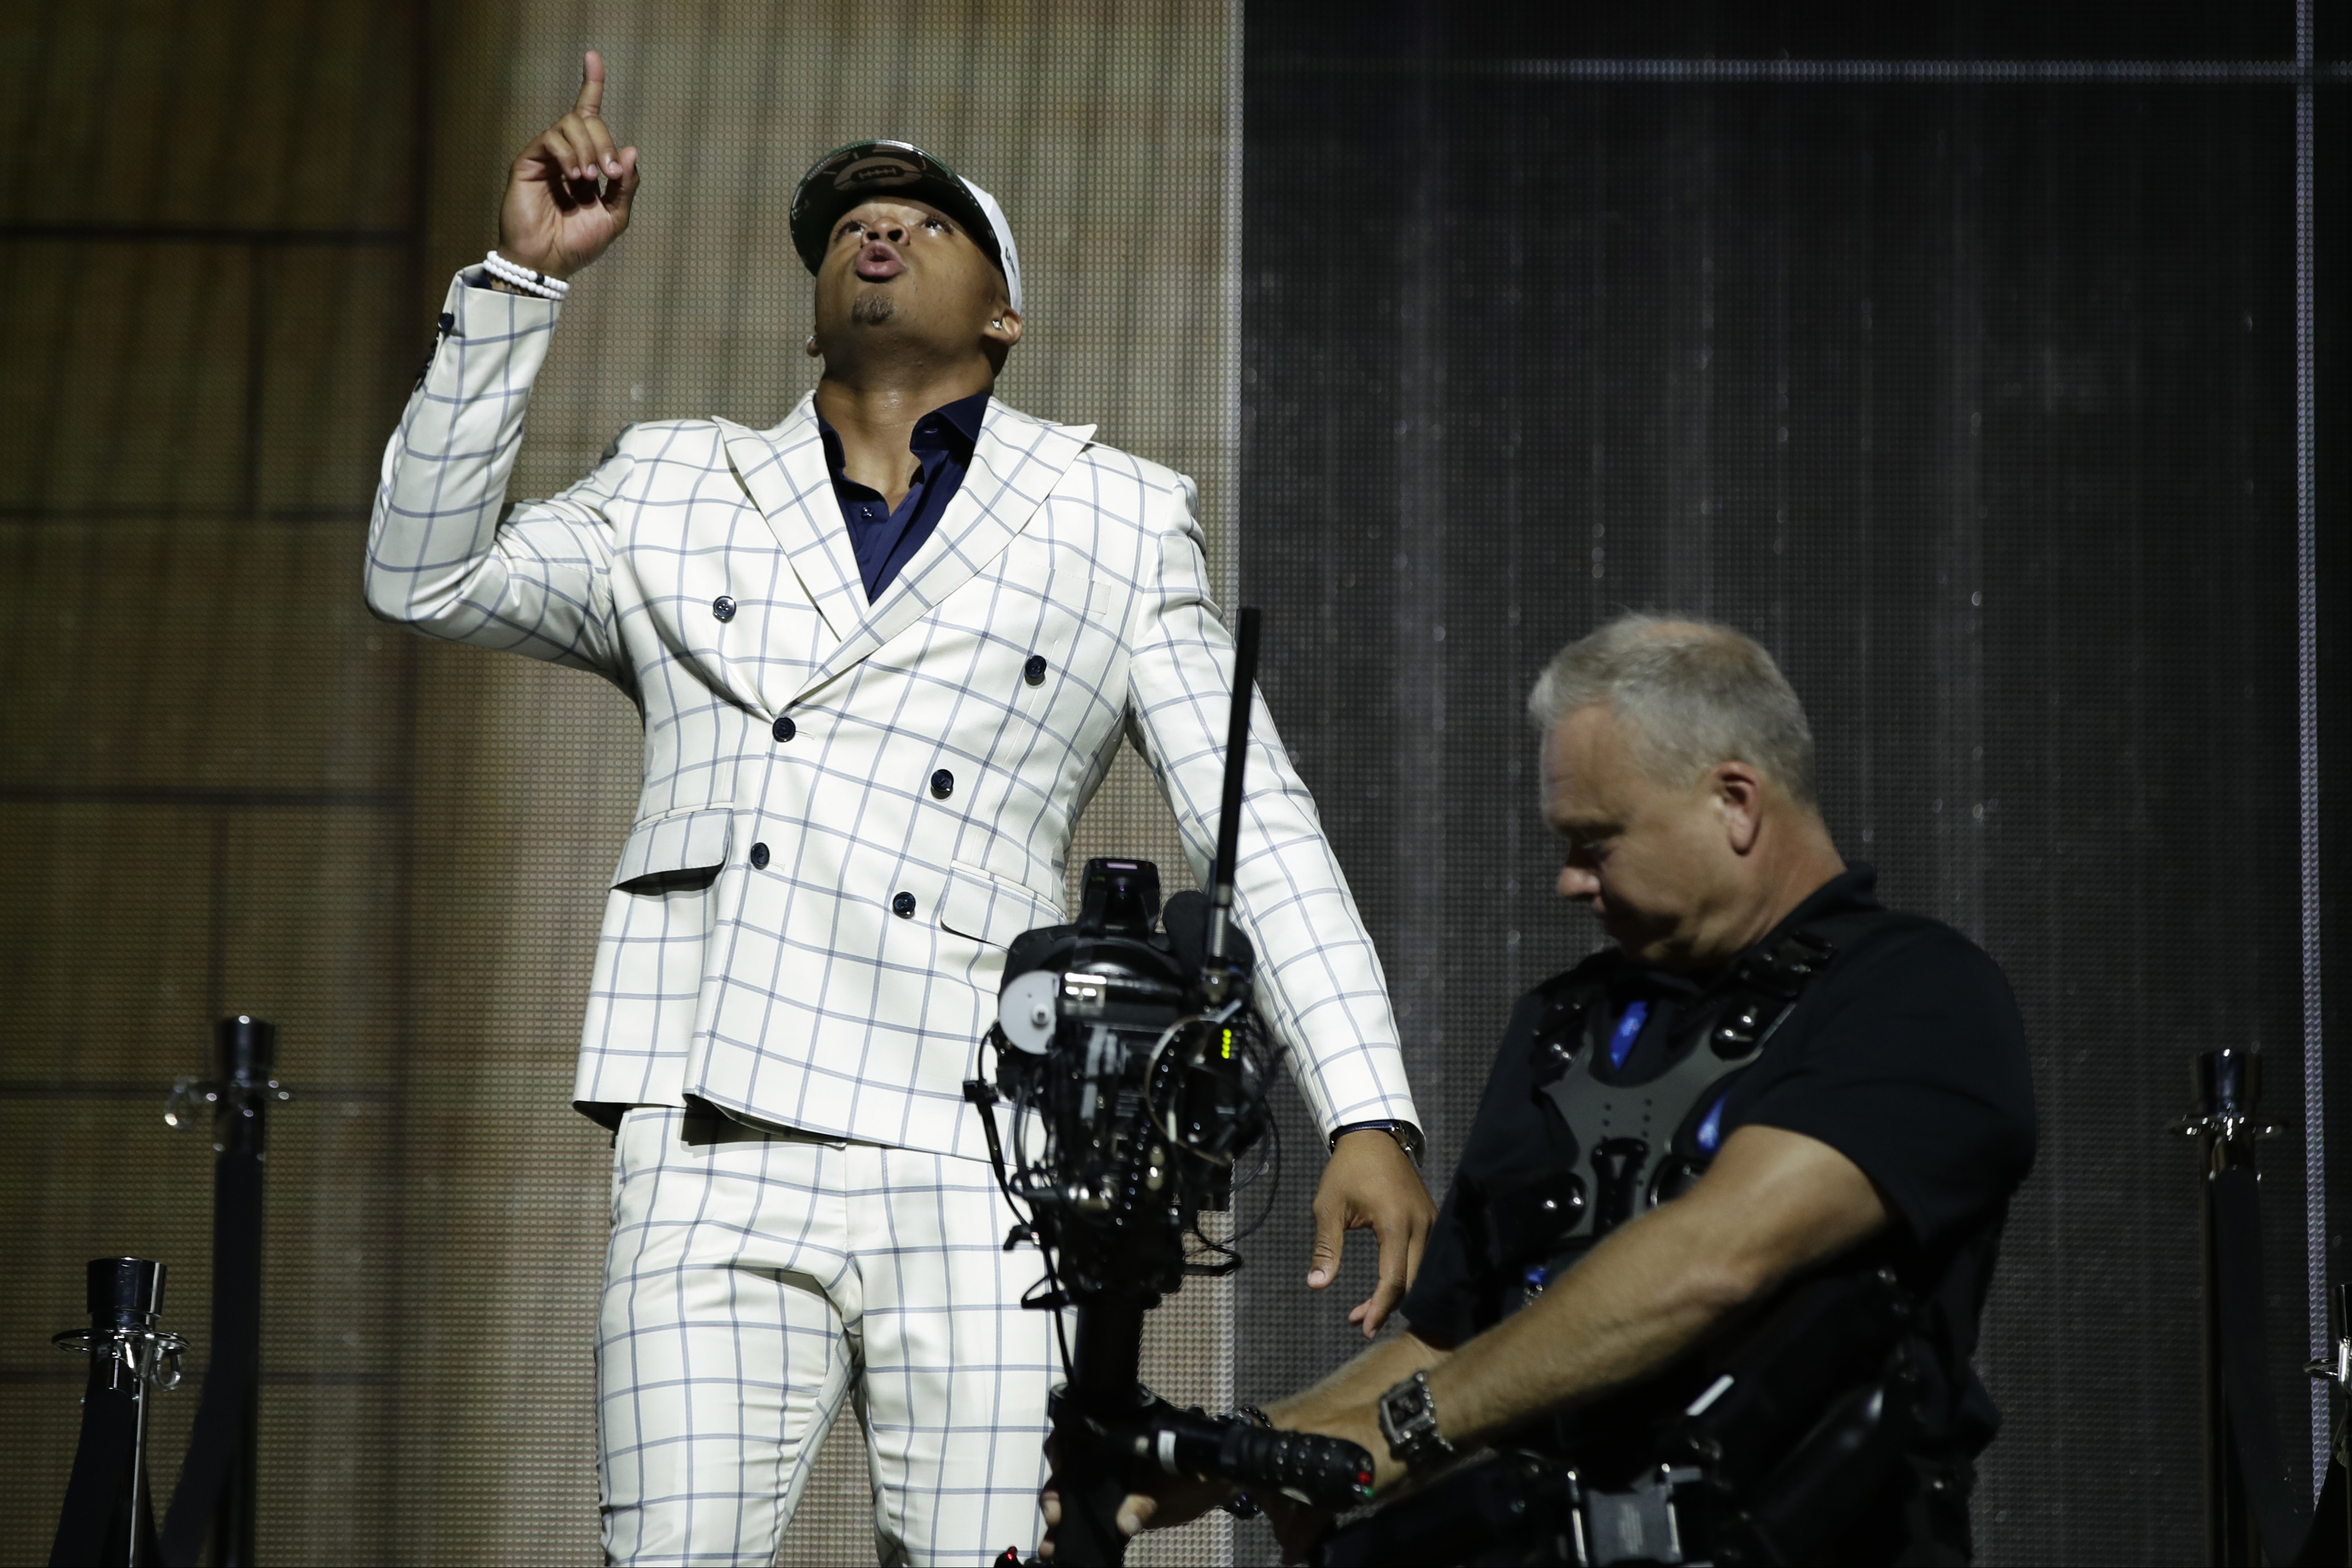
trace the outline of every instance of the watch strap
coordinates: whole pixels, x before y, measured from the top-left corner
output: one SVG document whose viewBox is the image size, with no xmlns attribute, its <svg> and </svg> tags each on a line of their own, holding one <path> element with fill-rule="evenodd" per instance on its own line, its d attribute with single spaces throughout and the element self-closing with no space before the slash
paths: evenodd
<svg viewBox="0 0 2352 1568">
<path fill-rule="evenodd" d="M 1349 1123 L 1337 1128 L 1329 1134 L 1328 1144 L 1329 1151 L 1335 1151 L 1339 1139 L 1351 1132 L 1368 1131 L 1386 1131 L 1418 1168 L 1426 1143 L 1420 1129 L 1411 1122 L 1395 1120 L 1379 1120 Z"/>
<path fill-rule="evenodd" d="M 1440 1431 L 1433 1400 L 1425 1372 L 1417 1371 L 1382 1393 L 1377 1404 L 1378 1423 L 1394 1458 L 1409 1466 L 1422 1466 L 1452 1457 L 1455 1450 Z"/>
</svg>

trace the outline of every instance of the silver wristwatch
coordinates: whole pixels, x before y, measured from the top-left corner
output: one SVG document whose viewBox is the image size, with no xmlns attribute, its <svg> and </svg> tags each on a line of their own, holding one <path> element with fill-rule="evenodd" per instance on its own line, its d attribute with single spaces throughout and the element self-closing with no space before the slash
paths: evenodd
<svg viewBox="0 0 2352 1568">
<path fill-rule="evenodd" d="M 1408 1156 L 1418 1170 L 1424 1152 L 1424 1138 L 1419 1128 L 1408 1121 L 1383 1120 L 1350 1123 L 1336 1128 L 1328 1137 L 1328 1152 L 1335 1152 L 1339 1140 L 1348 1133 L 1361 1131 L 1379 1131 L 1387 1132 Z"/>
<path fill-rule="evenodd" d="M 1410 1466 L 1423 1466 L 1451 1458 L 1456 1450 L 1441 1434 L 1425 1372 L 1417 1371 L 1384 1392 L 1378 1400 L 1378 1423 L 1394 1458 Z"/>
</svg>

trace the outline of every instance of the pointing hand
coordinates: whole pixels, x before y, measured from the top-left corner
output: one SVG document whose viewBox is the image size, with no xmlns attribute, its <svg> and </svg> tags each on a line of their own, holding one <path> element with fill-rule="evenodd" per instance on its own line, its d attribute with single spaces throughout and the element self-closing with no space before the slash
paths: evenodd
<svg viewBox="0 0 2352 1568">
<path fill-rule="evenodd" d="M 572 109 L 526 147 L 513 163 L 501 213 L 499 251 L 509 262 L 565 279 L 599 258 L 627 226 L 639 179 L 637 148 L 618 147 L 600 112 L 605 77 L 601 54 L 590 49 L 583 57 L 583 79 Z"/>
</svg>

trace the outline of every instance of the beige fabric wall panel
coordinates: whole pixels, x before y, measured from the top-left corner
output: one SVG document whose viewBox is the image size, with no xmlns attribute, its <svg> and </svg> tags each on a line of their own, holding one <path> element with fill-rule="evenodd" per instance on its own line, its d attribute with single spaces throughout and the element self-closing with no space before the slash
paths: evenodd
<svg viewBox="0 0 2352 1568">
<path fill-rule="evenodd" d="M 1004 201 L 1024 253 L 1029 326 L 1003 395 L 1195 476 L 1221 581 L 1230 581 L 1235 403 L 1237 18 L 1223 6 L 719 5 L 118 4 L 0 9 L 0 117 L 19 152 L 0 210 L 0 1217 L 17 1239 L 0 1294 L 0 1562 L 45 1557 L 77 1430 L 79 1368 L 46 1343 L 79 1316 L 82 1260 L 129 1252 L 170 1263 L 167 1322 L 196 1340 L 186 1388 L 158 1402 L 155 1483 L 168 1496 L 196 1403 L 208 1327 L 210 1148 L 160 1119 L 171 1080 L 205 1068 L 213 1017 L 245 1009 L 277 1021 L 294 1102 L 273 1114 L 265 1260 L 262 1561 L 443 1563 L 594 1559 L 592 1336 L 608 1199 L 607 1140 L 565 1105 L 601 896 L 635 796 L 635 716 L 596 679 L 414 639 L 366 616 L 357 571 L 377 457 L 423 353 L 446 275 L 488 246 L 508 160 L 570 100 L 582 46 L 605 50 L 611 121 L 646 151 L 646 184 L 635 229 L 579 287 L 534 409 L 516 493 L 562 486 L 630 419 L 712 413 L 768 424 L 806 390 L 808 287 L 782 222 L 795 178 L 814 155 L 856 135 L 898 134 L 929 144 Z M 1181 1399 L 1226 1398 L 1227 1293 L 1196 1286 L 1153 1321 L 1152 1378 Z M 864 1462 L 846 1431 L 827 1447 L 784 1559 L 829 1564 L 871 1555 Z M 1129 755 L 1081 822 L 1073 855 L 1141 853 L 1186 882 L 1165 806 Z M 1138 1561 L 1209 1561 L 1227 1550 L 1217 1529 L 1140 1549 Z"/>
</svg>

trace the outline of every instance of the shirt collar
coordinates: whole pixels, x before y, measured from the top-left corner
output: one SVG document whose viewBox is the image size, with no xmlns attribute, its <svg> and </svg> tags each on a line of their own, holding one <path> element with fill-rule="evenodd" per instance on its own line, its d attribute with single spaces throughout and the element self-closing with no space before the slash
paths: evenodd
<svg viewBox="0 0 2352 1568">
<path fill-rule="evenodd" d="M 1874 893 L 1876 877 L 1875 866 L 1857 861 L 1814 890 L 1759 942 L 1752 945 L 1710 979 L 1711 984 L 1735 972 L 1740 960 L 1752 953 L 1768 952 L 1789 935 L 1813 920 L 1829 914 L 1881 908 Z"/>
<path fill-rule="evenodd" d="M 910 450 L 921 451 L 929 447 L 945 447 L 968 459 L 979 436 L 992 393 L 985 390 L 939 406 L 917 421 L 909 443 Z M 830 471 L 837 480 L 841 476 L 845 459 L 837 432 L 820 413 L 816 416 Z M 944 426 L 945 441 L 926 442 L 921 433 L 926 423 Z"/>
<path fill-rule="evenodd" d="M 1858 861 L 1812 892 L 1757 946 L 1763 947 L 1808 921 L 1829 913 L 1881 907 L 1874 893 L 1877 873 L 1874 865 Z"/>
<path fill-rule="evenodd" d="M 1672 994 L 1696 995 L 1711 989 L 1733 972 L 1741 957 L 1767 950 L 1808 921 L 1828 914 L 1881 907 L 1874 893 L 1876 878 L 1875 866 L 1857 861 L 1811 892 L 1769 932 L 1719 970 L 1696 975 L 1649 968 L 1622 958 L 1624 983 Z"/>
<path fill-rule="evenodd" d="M 961 437 L 961 445 L 967 450 L 976 445 L 992 394 L 985 390 L 935 408 L 931 416 L 949 426 Z"/>
</svg>

